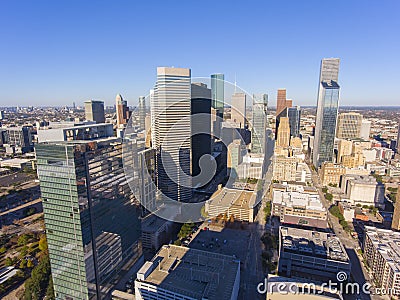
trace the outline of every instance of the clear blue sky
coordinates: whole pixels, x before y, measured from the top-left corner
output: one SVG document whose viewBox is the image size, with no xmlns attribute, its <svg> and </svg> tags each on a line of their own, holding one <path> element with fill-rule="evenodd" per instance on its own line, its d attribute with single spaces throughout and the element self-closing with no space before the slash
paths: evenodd
<svg viewBox="0 0 400 300">
<path fill-rule="evenodd" d="M 73 100 L 79 105 L 88 99 L 102 99 L 109 105 L 113 105 L 116 93 L 121 93 L 131 105 L 137 102 L 137 97 L 147 93 L 156 79 L 156 66 L 191 67 L 193 76 L 205 76 L 217 72 L 225 73 L 226 80 L 233 81 L 236 73 L 238 85 L 250 92 L 265 92 L 270 95 L 270 105 L 275 105 L 277 88 L 287 87 L 288 98 L 293 98 L 296 105 L 316 105 L 320 59 L 324 57 L 341 57 L 341 66 L 339 78 L 342 105 L 400 105 L 399 83 L 400 23 L 400 1 L 367 1 L 363 0 L 343 1 L 300 0 L 286 1 L 97 1 L 54 1 L 0 1 L 0 106 L 11 105 L 72 105 Z"/>
</svg>

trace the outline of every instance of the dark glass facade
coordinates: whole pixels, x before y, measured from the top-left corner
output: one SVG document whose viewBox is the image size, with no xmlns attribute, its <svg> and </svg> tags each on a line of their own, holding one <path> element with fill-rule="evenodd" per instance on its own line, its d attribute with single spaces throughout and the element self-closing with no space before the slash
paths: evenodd
<svg viewBox="0 0 400 300">
<path fill-rule="evenodd" d="M 289 119 L 290 131 L 290 136 L 293 137 L 299 137 L 300 135 L 300 125 L 301 111 L 299 106 L 295 107 L 288 108 L 287 114 Z"/>
<path fill-rule="evenodd" d="M 211 88 L 212 102 L 212 106 L 213 108 L 218 110 L 218 114 L 223 120 L 224 104 L 224 74 L 212 74 L 211 77 Z"/>
<path fill-rule="evenodd" d="M 141 255 L 139 207 L 133 200 L 125 179 L 122 163 L 122 145 L 119 140 L 113 138 L 104 140 L 84 142 L 38 144 L 36 148 L 38 171 L 43 202 L 47 238 L 55 293 L 57 299 L 107 299 L 113 286 L 118 280 L 119 271 L 123 267 L 134 263 Z"/>
</svg>

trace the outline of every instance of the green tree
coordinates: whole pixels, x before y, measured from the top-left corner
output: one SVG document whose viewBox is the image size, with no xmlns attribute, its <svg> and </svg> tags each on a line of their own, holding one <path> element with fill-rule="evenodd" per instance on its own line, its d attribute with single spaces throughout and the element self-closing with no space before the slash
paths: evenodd
<svg viewBox="0 0 400 300">
<path fill-rule="evenodd" d="M 20 269 L 25 269 L 27 266 L 27 261 L 24 259 L 22 259 L 19 266 Z"/>
<path fill-rule="evenodd" d="M 33 261 L 30 259 L 28 259 L 27 264 L 28 269 L 29 268 L 33 268 L 34 266 Z"/>
<path fill-rule="evenodd" d="M 0 248 L 0 254 L 4 254 L 7 250 L 8 249 L 4 246 Z"/>
<path fill-rule="evenodd" d="M 47 240 L 46 235 L 41 235 L 39 242 L 39 246 L 38 246 L 41 251 L 46 252 L 48 248 Z"/>
<path fill-rule="evenodd" d="M 45 294 L 49 284 L 51 275 L 49 258 L 46 254 L 38 264 L 32 271 L 31 276 L 25 283 L 25 288 L 24 299 L 29 300 L 37 300 L 42 299 Z"/>
<path fill-rule="evenodd" d="M 55 297 L 53 283 L 52 277 L 51 275 L 49 281 L 48 286 L 46 292 L 46 300 L 55 300 Z"/>
<path fill-rule="evenodd" d="M 18 246 L 23 246 L 27 244 L 31 238 L 31 235 L 27 234 L 22 234 L 18 239 L 18 243 L 17 241 Z"/>
<path fill-rule="evenodd" d="M 5 260 L 5 265 L 8 266 L 13 266 L 14 264 L 14 260 L 9 257 L 8 256 Z"/>
</svg>

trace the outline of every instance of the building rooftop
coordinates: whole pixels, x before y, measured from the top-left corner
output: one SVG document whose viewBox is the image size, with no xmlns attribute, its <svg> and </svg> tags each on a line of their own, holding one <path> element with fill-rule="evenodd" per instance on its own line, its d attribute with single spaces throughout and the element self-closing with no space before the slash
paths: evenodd
<svg viewBox="0 0 400 300">
<path fill-rule="evenodd" d="M 229 207 L 248 208 L 253 208 L 256 204 L 256 192 L 252 191 L 237 189 L 227 188 L 225 187 L 217 191 L 211 196 L 210 200 L 208 200 L 210 205 L 216 205 L 225 207 Z"/>
<path fill-rule="evenodd" d="M 370 239 L 377 250 L 395 272 L 400 272 L 400 232 L 396 232 L 391 230 L 384 229 L 380 229 L 373 227 L 369 226 L 365 226 L 365 230 L 366 234 Z"/>
<path fill-rule="evenodd" d="M 152 284 L 172 292 L 196 299 L 230 299 L 233 287 L 240 264 L 239 260 L 232 256 L 223 255 L 190 248 L 172 245 L 164 245 L 151 261 L 144 264 L 137 274 L 137 280 Z"/>
<path fill-rule="evenodd" d="M 336 261 L 348 262 L 349 260 L 345 250 L 338 237 L 332 234 L 328 233 L 296 228 L 284 227 L 280 227 L 280 232 L 282 240 L 281 245 L 281 251 L 294 253 L 307 256 L 318 257 Z"/>
</svg>

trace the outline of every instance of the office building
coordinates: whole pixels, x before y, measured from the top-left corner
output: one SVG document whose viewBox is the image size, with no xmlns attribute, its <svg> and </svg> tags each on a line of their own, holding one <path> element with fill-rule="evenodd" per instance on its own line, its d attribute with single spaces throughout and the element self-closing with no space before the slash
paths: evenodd
<svg viewBox="0 0 400 300">
<path fill-rule="evenodd" d="M 392 221 L 392 225 L 391 226 L 393 230 L 400 231 L 400 186 L 398 186 L 398 189 L 396 199 Z"/>
<path fill-rule="evenodd" d="M 32 127 L 30 126 L 23 126 L 21 127 L 11 127 L 5 128 L 6 130 L 6 134 L 4 134 L 5 140 L 5 144 L 8 144 L 16 147 L 21 148 L 22 153 L 28 152 L 33 150 L 32 131 Z"/>
<path fill-rule="evenodd" d="M 364 119 L 362 119 L 361 127 L 360 132 L 360 138 L 364 140 L 369 140 L 370 136 L 371 128 L 371 121 Z"/>
<path fill-rule="evenodd" d="M 313 163 L 316 168 L 318 168 L 325 162 L 333 162 L 334 146 L 336 123 L 338 111 L 339 93 L 338 77 L 339 69 L 339 59 L 335 58 L 331 58 L 327 59 L 323 59 L 321 63 L 317 108 L 316 122 L 314 139 L 313 156 Z"/>
<path fill-rule="evenodd" d="M 266 143 L 267 114 L 268 96 L 265 94 L 261 94 L 257 95 L 253 95 L 252 125 L 251 148 L 251 153 L 265 153 Z"/>
<path fill-rule="evenodd" d="M 156 127 L 158 116 L 156 112 L 156 104 L 154 94 L 154 89 L 150 89 L 149 95 L 150 103 L 150 123 L 151 139 L 151 143 L 152 147 L 155 147 L 156 143 L 155 139 L 156 129 L 155 130 Z"/>
<path fill-rule="evenodd" d="M 225 214 L 229 217 L 233 216 L 235 220 L 245 221 L 249 222 L 253 222 L 256 216 L 257 210 L 256 208 L 258 203 L 257 200 L 257 195 L 255 191 L 251 191 L 247 190 L 223 187 L 218 189 L 211 197 L 210 199 L 205 202 L 205 211 L 210 218 Z"/>
<path fill-rule="evenodd" d="M 397 152 L 398 153 L 400 153 L 400 121 L 399 123 L 398 129 L 397 140 L 396 144 Z"/>
<path fill-rule="evenodd" d="M 347 156 L 352 154 L 353 145 L 352 141 L 348 140 L 341 139 L 338 143 L 337 162 L 337 163 L 341 163 L 342 162 L 342 158 L 343 156 Z"/>
<path fill-rule="evenodd" d="M 146 114 L 146 101 L 144 96 L 140 96 L 139 99 L 138 111 L 139 125 L 140 130 L 145 130 Z M 127 122 L 129 120 L 128 118 Z"/>
<path fill-rule="evenodd" d="M 340 185 L 343 193 L 345 194 L 346 199 L 348 199 L 352 204 L 364 206 L 364 205 L 377 207 L 384 208 L 385 192 L 385 188 L 383 184 L 378 182 L 373 176 L 357 175 L 346 174 L 342 176 Z"/>
<path fill-rule="evenodd" d="M 218 110 L 218 115 L 223 121 L 224 105 L 224 85 L 225 83 L 224 78 L 224 74 L 212 74 L 211 77 L 211 86 L 212 104 L 212 108 Z"/>
<path fill-rule="evenodd" d="M 274 185 L 272 197 L 272 203 L 271 212 L 273 216 L 279 217 L 281 224 L 290 224 L 326 229 L 328 225 L 327 220 L 327 212 L 320 200 L 317 190 L 315 188 L 299 185 L 293 185 L 291 186 L 287 185 L 280 185 L 276 188 L 278 185 Z"/>
<path fill-rule="evenodd" d="M 162 300 L 173 299 L 183 299 L 200 300 L 204 299 L 215 300 L 226 300 L 237 299 L 240 285 L 240 262 L 236 257 L 173 245 L 164 245 L 151 261 L 146 262 L 138 272 L 135 282 L 135 290 L 136 300 L 141 300 L 158 299 Z"/>
<path fill-rule="evenodd" d="M 246 115 L 246 105 L 247 97 L 245 93 L 235 93 L 232 95 L 231 116 L 231 121 L 235 123 L 240 128 L 245 128 L 247 124 Z"/>
<path fill-rule="evenodd" d="M 285 148 L 289 146 L 290 142 L 290 129 L 289 118 L 287 117 L 281 117 L 280 120 L 276 142 L 276 146 Z"/>
<path fill-rule="evenodd" d="M 342 113 L 338 115 L 336 134 L 337 138 L 342 139 L 350 139 L 359 138 L 361 133 L 361 129 L 362 123 L 363 118 L 361 114 L 353 112 L 345 112 L 347 113 Z"/>
<path fill-rule="evenodd" d="M 128 123 L 129 117 L 129 110 L 127 106 L 127 101 L 124 100 L 120 94 L 117 94 L 116 99 L 116 109 L 117 123 L 117 127 L 120 127 Z"/>
<path fill-rule="evenodd" d="M 5 118 L 5 112 L 2 110 L 0 110 L 0 120 L 4 120 Z"/>
<path fill-rule="evenodd" d="M 89 100 L 84 102 L 85 112 L 85 119 L 88 121 L 93 121 L 97 123 L 105 123 L 104 102 L 102 101 Z"/>
<path fill-rule="evenodd" d="M 113 128 L 112 124 L 103 123 L 101 124 L 78 124 L 71 126 L 67 124 L 65 127 L 61 127 L 45 129 L 41 129 L 37 130 L 38 141 L 39 143 L 43 142 L 64 141 L 89 140 L 100 138 L 110 137 L 114 136 Z"/>
<path fill-rule="evenodd" d="M 245 147 L 246 146 L 242 144 L 242 139 L 235 139 L 228 145 L 227 150 L 227 168 L 228 176 L 233 176 L 231 177 L 236 178 L 238 175 L 238 167 L 242 162 L 246 151 Z"/>
<path fill-rule="evenodd" d="M 55 297 L 59 299 L 108 299 L 116 281 L 121 279 L 119 271 L 135 263 L 141 256 L 139 208 L 131 199 L 131 195 L 122 166 L 122 144 L 120 140 L 115 138 L 87 141 L 41 143 L 36 145 L 37 166 L 43 203 L 44 216 Z"/>
<path fill-rule="evenodd" d="M 210 170 L 211 162 L 211 149 L 212 145 L 211 141 L 211 90 L 207 88 L 207 85 L 202 83 L 192 83 L 191 87 L 191 155 L 192 153 L 191 165 L 192 183 L 193 187 L 199 187 L 203 186 L 209 182 L 206 174 L 201 174 L 201 165 L 204 173 L 205 171 Z"/>
<path fill-rule="evenodd" d="M 293 137 L 299 137 L 300 135 L 300 125 L 301 111 L 300 106 L 294 106 L 296 107 L 291 107 L 287 109 L 287 114 L 289 119 L 290 131 L 290 136 Z"/>
<path fill-rule="evenodd" d="M 354 153 L 350 155 L 346 155 L 342 156 L 342 165 L 347 168 L 357 168 L 361 167 L 364 168 L 365 166 L 366 160 L 362 152 L 357 152 L 359 153 Z"/>
<path fill-rule="evenodd" d="M 322 185 L 325 186 L 332 185 L 339 186 L 342 175 L 343 175 L 347 172 L 346 171 L 345 167 L 339 164 L 329 163 L 331 162 L 327 162 L 323 163 L 320 170 L 319 171 L 320 176 Z"/>
<path fill-rule="evenodd" d="M 287 108 L 293 107 L 292 106 L 292 100 L 288 99 L 286 99 L 286 89 L 278 89 L 277 94 L 277 103 L 276 112 L 276 116 L 278 116 Z"/>
<path fill-rule="evenodd" d="M 160 249 L 162 245 L 168 244 L 172 237 L 176 226 L 172 221 L 166 220 L 160 217 L 155 214 L 150 214 L 142 219 L 141 227 L 142 231 L 142 237 L 141 237 L 143 249 L 152 252 L 153 254 Z"/>
<path fill-rule="evenodd" d="M 274 155 L 273 160 L 273 180 L 284 181 L 296 181 L 297 167 L 297 163 L 298 161 L 296 157 L 289 157 L 281 155 Z"/>
<path fill-rule="evenodd" d="M 190 140 L 191 134 L 191 70 L 183 68 L 157 67 L 157 80 L 154 93 L 155 113 L 155 145 L 153 145 L 157 151 L 158 187 L 164 195 L 173 200 L 186 202 L 190 200 L 192 195 L 192 185 L 190 173 L 191 165 L 191 144 Z"/>
<path fill-rule="evenodd" d="M 281 226 L 279 230 L 279 249 L 278 274 L 287 277 L 302 278 L 313 281 L 326 283 L 330 280 L 337 283 L 337 273 L 344 272 L 350 279 L 351 264 L 344 247 L 341 243 L 338 237 L 330 233 L 301 229 L 286 227 Z"/>
<path fill-rule="evenodd" d="M 365 226 L 364 251 L 364 257 L 371 271 L 372 277 L 377 287 L 379 287 L 387 291 L 391 291 L 390 296 L 400 295 L 400 233 L 389 230 L 381 229 L 369 226 Z"/>
</svg>

